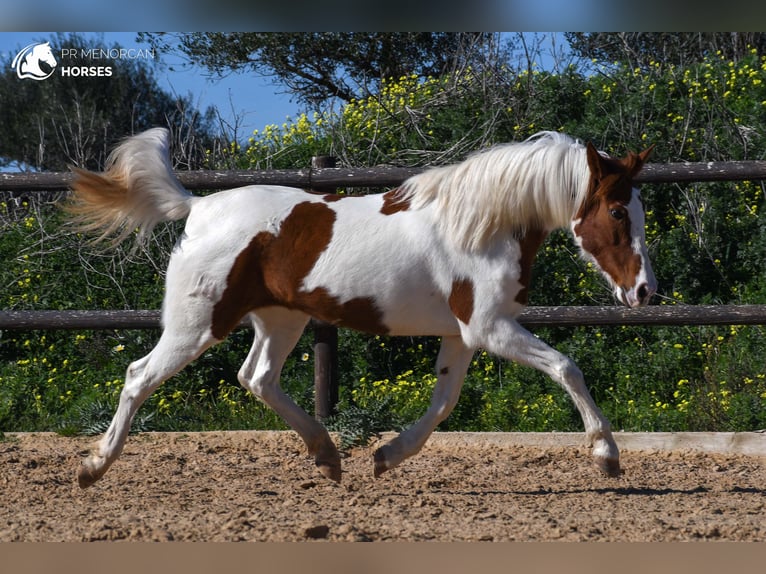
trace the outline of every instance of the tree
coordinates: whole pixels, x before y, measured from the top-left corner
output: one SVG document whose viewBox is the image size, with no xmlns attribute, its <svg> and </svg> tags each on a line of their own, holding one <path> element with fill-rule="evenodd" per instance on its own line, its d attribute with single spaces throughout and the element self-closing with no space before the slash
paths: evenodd
<svg viewBox="0 0 766 574">
<path fill-rule="evenodd" d="M 196 33 L 175 35 L 143 33 L 138 37 L 164 51 L 178 51 L 193 63 L 207 68 L 213 74 L 223 75 L 235 71 L 250 71 L 263 76 L 272 76 L 287 87 L 301 103 L 315 106 L 336 98 L 346 102 L 378 92 L 382 79 L 412 75 L 437 77 L 467 66 L 485 67 L 487 62 L 499 60 L 501 51 L 497 35 L 486 33 L 402 33 L 331 32 L 327 33 Z"/>
<path fill-rule="evenodd" d="M 176 98 L 163 91 L 158 85 L 151 67 L 145 61 L 137 59 L 101 59 L 97 65 L 111 68 L 112 75 L 108 77 L 72 76 L 67 77 L 56 74 L 44 81 L 20 80 L 7 60 L 0 75 L 0 133 L 0 164 L 15 163 L 38 170 L 64 170 L 72 164 L 93 169 L 102 167 L 107 154 L 117 140 L 132 133 L 158 125 L 170 126 L 178 142 L 176 164 L 198 165 L 203 161 L 205 148 L 211 146 L 214 111 L 209 108 L 204 114 L 195 109 L 189 98 Z M 55 54 L 63 47 L 74 49 L 87 48 L 88 44 L 82 36 L 58 34 L 49 41 Z"/>
<path fill-rule="evenodd" d="M 594 32 L 573 32 L 564 34 L 574 53 L 591 60 L 597 60 L 603 63 L 620 62 L 631 68 L 639 67 L 646 68 L 652 61 L 683 66 L 701 62 L 706 56 L 720 53 L 723 58 L 738 61 L 749 54 L 750 50 L 754 48 L 760 53 L 766 52 L 766 34 L 759 32 L 706 32 L 680 33 L 620 32 L 616 33 Z"/>
</svg>

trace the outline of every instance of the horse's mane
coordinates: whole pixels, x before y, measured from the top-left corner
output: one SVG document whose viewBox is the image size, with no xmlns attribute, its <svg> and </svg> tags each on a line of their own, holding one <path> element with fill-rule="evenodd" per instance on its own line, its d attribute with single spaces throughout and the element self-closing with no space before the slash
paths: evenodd
<svg viewBox="0 0 766 574">
<path fill-rule="evenodd" d="M 586 195 L 589 173 L 584 144 L 568 135 L 555 132 L 541 132 L 522 142 L 498 145 L 471 155 L 461 163 L 431 169 L 410 178 L 402 185 L 399 198 L 409 202 L 413 210 L 435 202 L 437 222 L 444 234 L 463 248 L 471 250 L 483 248 L 498 233 L 521 234 L 527 229 L 550 230 L 567 226 Z"/>
</svg>

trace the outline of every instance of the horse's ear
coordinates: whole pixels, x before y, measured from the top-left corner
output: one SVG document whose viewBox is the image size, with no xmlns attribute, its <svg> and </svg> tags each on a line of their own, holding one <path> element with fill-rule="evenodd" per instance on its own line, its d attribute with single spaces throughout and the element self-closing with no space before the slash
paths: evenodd
<svg viewBox="0 0 766 574">
<path fill-rule="evenodd" d="M 641 161 L 645 163 L 652 153 L 656 145 L 657 144 L 651 144 L 650 146 L 643 151 L 638 154 L 641 160 Z"/>
<path fill-rule="evenodd" d="M 630 154 L 630 175 L 631 179 L 635 177 L 641 170 L 650 156 L 655 147 L 654 143 L 647 148 L 643 151 L 637 154 L 633 153 Z"/>
<path fill-rule="evenodd" d="M 599 182 L 608 172 L 608 168 L 605 159 L 591 142 L 586 143 L 586 153 L 587 161 L 591 174 L 592 181 L 596 183 L 588 187 L 588 195 L 582 203 L 575 218 L 576 219 L 583 217 L 586 212 L 589 212 L 597 200 L 596 196 L 596 192 L 599 186 Z"/>
<path fill-rule="evenodd" d="M 645 164 L 647 160 L 651 155 L 654 149 L 656 144 L 652 144 L 647 148 L 638 154 L 638 157 L 640 161 L 636 168 L 630 177 L 633 177 L 638 174 L 638 172 L 642 169 Z"/>
<path fill-rule="evenodd" d="M 587 160 L 592 176 L 597 180 L 603 179 L 607 172 L 607 166 L 604 158 L 592 143 L 588 142 L 586 146 Z"/>
</svg>

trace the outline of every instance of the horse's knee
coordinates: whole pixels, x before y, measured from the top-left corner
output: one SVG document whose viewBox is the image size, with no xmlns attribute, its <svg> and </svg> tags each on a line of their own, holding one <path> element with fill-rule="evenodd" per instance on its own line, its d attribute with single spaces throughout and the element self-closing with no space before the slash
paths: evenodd
<svg viewBox="0 0 766 574">
<path fill-rule="evenodd" d="M 158 383 L 149 382 L 142 379 L 127 379 L 123 386 L 120 395 L 120 400 L 125 403 L 131 405 L 136 405 L 135 408 L 138 408 L 151 394 L 158 385 Z"/>
<path fill-rule="evenodd" d="M 554 368 L 555 377 L 560 381 L 565 383 L 576 384 L 578 385 L 584 382 L 584 376 L 580 368 L 576 364 L 575 362 L 567 357 L 563 357 L 562 359 Z"/>
<path fill-rule="evenodd" d="M 152 363 L 152 354 L 132 362 L 127 368 L 125 379 L 121 393 L 121 399 L 126 400 L 132 403 L 140 404 L 173 372 L 166 374 L 162 367 Z"/>
<path fill-rule="evenodd" d="M 460 397 L 463 379 L 454 374 L 450 374 L 444 379 L 438 381 L 433 393 L 430 406 L 434 416 L 438 419 L 437 424 L 447 418 L 457 404 Z"/>
</svg>

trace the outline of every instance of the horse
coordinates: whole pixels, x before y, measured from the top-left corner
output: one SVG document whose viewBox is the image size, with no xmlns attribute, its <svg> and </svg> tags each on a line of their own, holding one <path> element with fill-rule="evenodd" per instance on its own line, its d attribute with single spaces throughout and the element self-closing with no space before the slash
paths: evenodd
<svg viewBox="0 0 766 574">
<path fill-rule="evenodd" d="M 43 80 L 48 78 L 54 73 L 57 62 L 52 52 L 49 42 L 43 43 L 31 44 L 22 49 L 14 58 L 12 65 L 17 71 L 17 76 L 22 79 L 28 79 Z M 41 61 L 45 63 L 50 67 L 50 71 L 46 72 L 40 66 Z"/>
<path fill-rule="evenodd" d="M 442 337 L 436 363 L 437 380 L 429 406 L 422 417 L 373 453 L 373 473 L 376 478 L 418 452 L 439 423 L 453 410 L 475 350 L 482 348 L 495 355 L 542 370 L 567 391 L 582 416 L 586 439 L 598 468 L 610 477 L 620 475 L 619 454 L 609 423 L 588 392 L 582 373 L 572 360 L 545 344 L 516 321 L 527 302 L 535 253 L 552 230 L 568 227 L 583 257 L 593 262 L 610 284 L 616 299 L 630 308 L 648 304 L 657 288 L 645 241 L 643 203 L 633 182 L 654 146 L 617 160 L 570 136 L 556 132 L 542 132 L 522 142 L 502 144 L 471 154 L 459 164 L 430 168 L 389 191 L 361 196 L 316 192 L 271 185 L 244 186 L 201 196 L 190 194 L 174 176 L 169 159 L 169 134 L 165 128 L 154 128 L 123 140 L 109 155 L 104 173 L 75 169 L 67 209 L 76 230 L 95 234 L 94 241 L 145 241 L 159 222 L 186 219 L 185 228 L 168 261 L 160 340 L 147 355 L 129 364 L 112 424 L 81 463 L 77 480 L 82 489 L 98 481 L 122 452 L 135 412 L 157 387 L 226 336 L 247 316 L 254 330 L 254 342 L 238 374 L 239 383 L 276 412 L 302 438 L 321 475 L 340 483 L 342 470 L 339 452 L 325 427 L 299 407 L 279 386 L 280 370 L 311 317 L 339 326 L 374 334 Z"/>
</svg>

